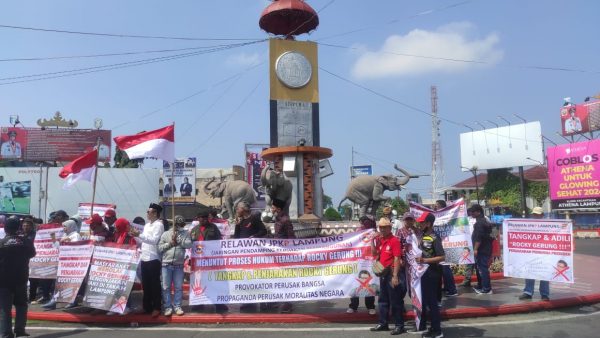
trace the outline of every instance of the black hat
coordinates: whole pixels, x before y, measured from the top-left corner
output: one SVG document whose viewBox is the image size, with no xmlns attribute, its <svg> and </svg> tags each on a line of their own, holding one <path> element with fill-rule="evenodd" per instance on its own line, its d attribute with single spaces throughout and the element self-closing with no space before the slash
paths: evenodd
<svg viewBox="0 0 600 338">
<path fill-rule="evenodd" d="M 472 205 L 470 209 L 472 213 L 473 211 L 477 211 L 482 214 L 483 214 L 483 210 L 482 206 L 478 204 L 473 204 L 475 205 Z"/>
<path fill-rule="evenodd" d="M 15 216 L 10 216 L 6 221 L 4 228 L 6 233 L 9 234 L 16 234 L 20 226 L 20 222 L 19 218 Z"/>
<path fill-rule="evenodd" d="M 155 203 L 151 203 L 149 206 L 149 208 L 153 209 L 157 211 L 157 213 L 161 213 L 163 209 L 161 206 Z"/>
<path fill-rule="evenodd" d="M 15 136 L 17 135 L 16 131 L 12 130 L 11 129 L 8 133 L 9 137 L 11 136 Z"/>
<path fill-rule="evenodd" d="M 205 210 L 204 211 L 200 211 L 197 215 L 198 218 L 209 218 L 209 212 Z"/>
<path fill-rule="evenodd" d="M 285 201 L 278 199 L 273 199 L 272 201 L 272 205 L 280 209 L 284 209 L 285 207 Z"/>
<path fill-rule="evenodd" d="M 67 213 L 63 210 L 58 210 L 56 211 L 55 212 L 54 217 L 62 217 L 64 219 L 68 219 L 69 217 Z"/>
</svg>

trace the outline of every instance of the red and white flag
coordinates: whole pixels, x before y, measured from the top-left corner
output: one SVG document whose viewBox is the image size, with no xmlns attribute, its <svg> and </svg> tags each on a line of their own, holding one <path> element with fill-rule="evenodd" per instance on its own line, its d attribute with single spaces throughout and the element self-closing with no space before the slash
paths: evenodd
<svg viewBox="0 0 600 338">
<path fill-rule="evenodd" d="M 97 163 L 98 151 L 94 149 L 71 162 L 66 165 L 62 169 L 59 174 L 60 177 L 66 179 L 63 189 L 67 189 L 80 180 L 85 180 L 91 182 L 93 178 L 96 171 Z"/>
<path fill-rule="evenodd" d="M 127 153 L 129 159 L 148 158 L 155 158 L 164 160 L 170 162 L 174 162 L 174 124 L 160 129 L 144 132 L 138 134 L 126 136 L 118 136 L 114 138 L 117 147 Z"/>
</svg>

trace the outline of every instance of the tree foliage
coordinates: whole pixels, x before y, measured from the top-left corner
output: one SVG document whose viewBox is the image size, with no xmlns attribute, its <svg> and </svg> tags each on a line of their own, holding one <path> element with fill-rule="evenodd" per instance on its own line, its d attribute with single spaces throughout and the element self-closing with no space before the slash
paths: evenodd
<svg viewBox="0 0 600 338">
<path fill-rule="evenodd" d="M 140 163 L 144 161 L 142 160 L 130 160 L 125 152 L 118 148 L 116 148 L 116 151 L 114 157 L 114 168 L 138 168 Z"/>
<path fill-rule="evenodd" d="M 496 169 L 488 170 L 488 179 L 483 189 L 483 193 L 486 199 L 496 199 L 501 201 L 502 205 L 510 208 L 515 213 L 522 214 L 524 210 L 521 209 L 521 203 L 520 180 L 518 177 L 511 173 L 510 168 L 505 168 L 501 169 Z M 542 205 L 548 196 L 548 182 L 534 182 L 528 181 L 526 184 L 526 195 L 533 198 L 538 205 Z"/>
<path fill-rule="evenodd" d="M 386 205 L 381 204 L 376 212 L 376 217 L 379 219 L 383 214 L 383 208 L 386 206 L 391 206 L 393 211 L 394 209 L 397 213 L 398 217 L 401 217 L 409 208 L 407 204 L 403 199 L 398 197 L 394 197 L 384 204 Z"/>
<path fill-rule="evenodd" d="M 322 197 L 323 208 L 325 208 L 325 209 L 333 207 L 333 202 L 331 197 L 325 194 L 323 194 Z"/>
<path fill-rule="evenodd" d="M 324 217 L 326 221 L 341 221 L 342 219 L 342 217 L 339 212 L 332 207 L 328 207 L 325 211 L 324 213 Z"/>
<path fill-rule="evenodd" d="M 544 202 L 548 197 L 548 182 L 528 182 L 527 187 L 527 192 L 529 196 L 535 200 L 538 206 L 542 206 Z"/>
</svg>

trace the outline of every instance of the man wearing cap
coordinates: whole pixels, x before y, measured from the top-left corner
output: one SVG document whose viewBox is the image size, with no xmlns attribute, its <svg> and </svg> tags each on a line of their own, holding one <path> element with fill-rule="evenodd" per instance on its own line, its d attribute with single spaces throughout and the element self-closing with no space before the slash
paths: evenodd
<svg viewBox="0 0 600 338">
<path fill-rule="evenodd" d="M 179 316 L 185 314 L 182 309 L 183 287 L 184 271 L 183 267 L 184 263 L 186 250 L 192 246 L 192 242 L 189 234 L 184 228 L 186 224 L 184 217 L 176 214 L 174 222 L 174 226 L 162 234 L 158 247 L 159 251 L 162 255 L 162 291 L 164 312 L 164 316 L 170 316 L 174 313 Z M 171 298 L 171 288 L 174 288 L 174 294 Z"/>
<path fill-rule="evenodd" d="M 520 300 L 528 300 L 532 298 L 534 294 L 535 284 L 535 279 L 525 279 L 525 287 L 522 294 L 519 297 Z M 539 289 L 542 301 L 550 301 L 549 297 L 550 291 L 549 281 L 540 280 L 539 285 Z M 540 219 L 544 218 L 544 213 L 542 207 L 535 207 L 531 214 L 531 218 Z"/>
<path fill-rule="evenodd" d="M 476 204 L 471 207 L 471 215 L 476 221 L 473 227 L 472 240 L 474 251 L 477 279 L 478 277 L 478 286 L 473 289 L 478 294 L 492 294 L 489 269 L 489 264 L 492 252 L 492 227 L 486 220 L 484 217 L 483 208 L 478 204 Z"/>
<path fill-rule="evenodd" d="M 18 159 L 22 157 L 21 147 L 20 143 L 16 141 L 17 132 L 13 130 L 8 131 L 9 140 L 5 141 L 0 148 L 0 156 L 4 159 Z"/>
<path fill-rule="evenodd" d="M 438 304 L 438 291 L 440 287 L 441 277 L 442 272 L 440 263 L 445 260 L 445 253 L 440 239 L 433 230 L 433 226 L 435 221 L 435 216 L 429 212 L 425 212 L 416 220 L 419 224 L 420 228 L 423 233 L 419 241 L 419 247 L 422 252 L 422 256 L 416 258 L 417 263 L 428 265 L 427 269 L 421 278 L 422 310 L 421 327 L 417 327 L 417 331 L 421 331 L 425 329 L 428 316 L 430 319 L 430 329 L 422 335 L 423 337 L 434 338 L 440 338 L 444 336 L 441 330 L 441 319 L 440 310 Z"/>
<path fill-rule="evenodd" d="M 32 242 L 26 238 L 17 234 L 20 224 L 19 218 L 13 216 L 7 219 L 4 230 L 6 235 L 3 239 L 0 239 L 0 334 L 4 337 L 15 337 L 30 336 L 25 330 L 27 316 L 27 285 L 29 270 L 29 260 L 37 254 Z M 13 303 L 15 307 L 15 315 L 14 332 L 12 325 L 12 316 L 11 311 Z"/>
<path fill-rule="evenodd" d="M 396 326 L 392 331 L 390 335 L 399 335 L 405 332 L 403 319 L 404 303 L 403 298 L 400 296 L 406 292 L 402 290 L 406 288 L 405 279 L 402 275 L 402 247 L 399 239 L 392 234 L 392 225 L 388 218 L 382 217 L 379 222 L 379 231 L 376 235 L 371 243 L 371 250 L 374 257 L 378 257 L 378 260 L 389 272 L 380 276 L 380 292 L 378 301 L 379 305 L 379 323 L 374 327 L 369 330 L 374 331 L 389 331 L 388 318 L 389 311 L 391 306 L 391 314 Z"/>
<path fill-rule="evenodd" d="M 107 209 L 104 214 L 103 220 L 107 227 L 109 232 L 111 235 L 115 233 L 115 228 L 114 224 L 117 219 L 117 216 L 115 210 L 111 208 L 112 209 Z"/>
<path fill-rule="evenodd" d="M 158 248 L 158 244 L 164 231 L 164 226 L 160 216 L 162 208 L 159 204 L 151 203 L 147 211 L 147 215 L 148 223 L 145 225 L 142 233 L 136 230 L 132 230 L 132 234 L 142 242 L 141 247 L 141 268 L 143 292 L 143 307 L 145 312 L 152 315 L 155 318 L 160 315 L 161 307 L 161 284 L 160 280 L 161 272 L 161 263 Z"/>
</svg>

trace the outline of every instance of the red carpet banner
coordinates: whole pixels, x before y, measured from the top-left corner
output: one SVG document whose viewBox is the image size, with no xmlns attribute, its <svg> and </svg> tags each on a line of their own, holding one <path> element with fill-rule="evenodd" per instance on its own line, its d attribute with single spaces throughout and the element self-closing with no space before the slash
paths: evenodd
<svg viewBox="0 0 600 338">
<path fill-rule="evenodd" d="M 427 211 L 433 213 L 436 217 L 434 228 L 435 233 L 441 238 L 446 257 L 445 262 L 453 264 L 474 264 L 473 250 L 471 238 L 471 229 L 468 223 L 466 208 L 464 200 L 460 199 L 455 203 L 445 208 L 435 211 L 413 202 L 410 202 L 410 211 L 418 218 L 422 213 Z"/>
<path fill-rule="evenodd" d="M 81 242 L 62 243 L 59 249 L 59 258 L 56 285 L 55 289 L 56 293 L 55 297 L 57 302 L 66 302 L 70 303 L 74 302 L 80 287 L 87 273 L 88 268 L 90 264 L 90 259 L 94 250 L 94 245 L 89 241 L 79 241 Z"/>
<path fill-rule="evenodd" d="M 136 271 L 139 261 L 139 256 L 135 245 L 119 245 L 112 243 L 104 243 L 103 246 L 96 246 L 92 257 L 89 276 L 85 294 L 84 305 L 90 307 L 119 313 L 123 313 L 136 276 Z"/>
<path fill-rule="evenodd" d="M 216 304 L 294 301 L 346 298 L 353 294 L 364 294 L 363 289 L 371 294 L 376 293 L 378 288 L 378 280 L 371 271 L 372 261 L 370 246 L 372 230 L 336 236 L 304 239 L 262 239 L 256 238 L 215 241 L 195 242 L 192 248 L 192 272 L 190 276 L 190 304 Z"/>
<path fill-rule="evenodd" d="M 30 259 L 30 278 L 55 279 L 57 275 L 59 248 L 59 241 L 62 237 L 64 232 L 62 224 L 44 224 L 39 226 L 34 240 L 34 244 L 36 251 L 36 256 Z"/>
<path fill-rule="evenodd" d="M 505 219 L 503 223 L 503 259 L 505 276 L 541 280 L 564 283 L 574 283 L 573 260 L 573 247 L 572 224 L 571 220 L 545 219 Z"/>
</svg>

